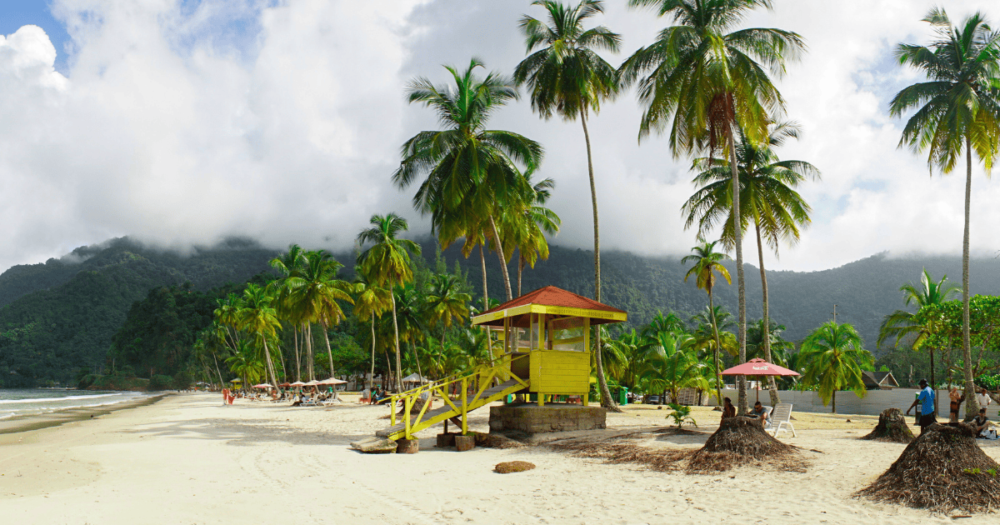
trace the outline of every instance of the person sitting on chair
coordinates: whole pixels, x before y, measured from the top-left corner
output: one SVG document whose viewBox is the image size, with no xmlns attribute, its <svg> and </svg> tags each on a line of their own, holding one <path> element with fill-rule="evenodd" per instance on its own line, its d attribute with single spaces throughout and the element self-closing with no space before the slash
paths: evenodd
<svg viewBox="0 0 1000 525">
<path fill-rule="evenodd" d="M 766 424 L 768 414 L 759 401 L 757 401 L 754 406 L 749 415 L 750 417 L 754 417 L 759 418 L 762 424 Z"/>
</svg>

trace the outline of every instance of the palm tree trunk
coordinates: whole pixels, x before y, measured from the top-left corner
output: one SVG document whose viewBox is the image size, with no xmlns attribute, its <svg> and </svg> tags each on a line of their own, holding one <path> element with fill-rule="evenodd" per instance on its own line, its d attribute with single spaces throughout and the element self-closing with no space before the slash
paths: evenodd
<svg viewBox="0 0 1000 525">
<path fill-rule="evenodd" d="M 835 388 L 832 392 L 832 413 L 836 413 L 836 390 Z"/>
<path fill-rule="evenodd" d="M 488 310 L 489 308 L 488 294 L 487 277 L 485 261 L 484 248 L 483 244 L 479 244 L 479 248 L 481 263 L 481 267 L 483 287 L 483 311 Z"/>
<path fill-rule="evenodd" d="M 413 354 L 417 369 L 417 374 L 422 381 L 423 376 L 420 363 L 419 362 L 419 357 L 417 352 L 417 348 L 414 340 L 410 340 L 411 348 Z"/>
<path fill-rule="evenodd" d="M 740 215 L 740 188 L 734 136 L 731 129 L 729 135 L 730 162 L 732 177 L 732 182 L 734 229 L 738 290 L 738 328 L 739 360 L 741 364 L 746 362 L 746 315 L 745 284 L 743 263 L 742 234 L 739 219 Z M 739 393 L 738 398 L 738 415 L 745 416 L 748 412 L 747 388 L 745 376 L 738 376 Z"/>
<path fill-rule="evenodd" d="M 390 292 L 393 321 L 396 357 L 396 384 L 397 392 L 402 392 L 401 375 L 401 355 L 400 348 L 398 324 L 396 312 L 396 305 L 394 297 L 394 292 L 392 292 L 390 287 Z"/>
<path fill-rule="evenodd" d="M 270 354 L 267 343 L 265 338 L 262 338 L 264 348 L 266 365 L 266 369 L 270 376 L 271 380 L 271 384 L 275 387 L 276 391 L 281 392 L 274 368 L 270 356 Z"/>
<path fill-rule="evenodd" d="M 520 249 L 519 248 L 518 266 L 517 283 L 518 297 L 522 296 L 522 277 L 525 261 L 523 257 L 520 253 Z"/>
<path fill-rule="evenodd" d="M 762 334 L 764 349 L 764 357 L 767 362 L 772 362 L 772 358 L 769 333 L 769 303 L 766 273 L 764 262 L 760 225 L 759 221 L 755 221 L 756 231 L 756 237 L 759 256 L 759 263 L 762 286 L 763 305 Z M 768 386 L 772 407 L 777 406 L 781 401 L 778 393 L 774 376 L 767 376 Z"/>
<path fill-rule="evenodd" d="M 213 357 L 213 362 L 214 360 L 216 370 L 220 380 L 220 385 L 224 385 L 223 378 L 222 378 L 218 363 L 217 358 L 214 352 L 212 353 Z"/>
<path fill-rule="evenodd" d="M 371 332 L 372 342 L 371 365 L 371 372 L 368 383 L 368 388 L 369 392 L 371 392 L 374 380 L 375 360 L 376 341 L 375 338 L 375 320 L 374 311 L 372 311 L 371 316 Z"/>
<path fill-rule="evenodd" d="M 501 267 L 503 279 L 507 296 L 507 301 L 511 301 L 513 299 L 511 286 L 509 275 L 507 268 L 506 259 L 498 229 L 492 213 L 489 217 L 491 226 L 493 233 L 494 243 Z"/>
<path fill-rule="evenodd" d="M 932 390 L 936 389 L 935 377 L 934 360 L 934 350 L 929 348 L 930 358 L 930 363 L 931 367 L 930 378 L 931 383 L 930 385 Z M 938 400 L 936 394 L 934 397 L 934 403 L 935 415 L 938 411 Z"/>
<path fill-rule="evenodd" d="M 295 351 L 296 365 L 296 377 L 295 375 L 296 382 L 301 382 L 301 351 L 299 345 L 299 335 L 300 331 L 297 327 L 293 326 L 293 335 Z"/>
<path fill-rule="evenodd" d="M 328 330 L 326 326 L 322 324 L 326 348 L 328 352 L 329 363 L 330 367 L 330 377 L 333 378 L 335 374 L 333 361 L 332 356 L 332 351 L 328 336 Z"/>
<path fill-rule="evenodd" d="M 312 381 L 315 380 L 314 371 L 313 342 L 312 332 L 311 329 L 312 324 L 311 322 L 306 325 L 306 369 L 308 381 Z"/>
<path fill-rule="evenodd" d="M 586 143 L 589 179 L 592 199 L 594 235 L 595 285 L 595 301 L 601 302 L 601 274 L 600 251 L 599 216 L 594 172 L 592 158 L 592 149 L 586 121 L 586 111 L 582 111 L 580 115 Z M 601 406 L 611 411 L 620 412 L 617 404 L 610 394 L 603 368 L 601 338 L 600 328 L 595 329 L 594 347 L 598 385 L 601 399 Z"/>
<path fill-rule="evenodd" d="M 963 310 L 963 325 L 962 330 L 965 389 L 966 405 L 966 420 L 971 419 L 977 415 L 979 410 L 978 401 L 975 395 L 971 352 L 970 329 L 969 269 L 970 243 L 970 218 L 972 171 L 972 155 L 970 138 L 966 135 L 967 165 L 967 175 L 965 197 L 965 220 L 964 227 L 962 268 L 963 272 L 963 288 L 962 292 Z"/>
<path fill-rule="evenodd" d="M 720 365 L 720 359 L 721 343 L 717 327 L 717 323 L 714 308 L 713 297 L 711 291 L 711 287 L 708 290 L 710 313 L 714 338 L 715 339 L 714 360 L 717 388 L 717 401 L 721 407 L 723 405 L 722 390 L 722 381 Z"/>
</svg>

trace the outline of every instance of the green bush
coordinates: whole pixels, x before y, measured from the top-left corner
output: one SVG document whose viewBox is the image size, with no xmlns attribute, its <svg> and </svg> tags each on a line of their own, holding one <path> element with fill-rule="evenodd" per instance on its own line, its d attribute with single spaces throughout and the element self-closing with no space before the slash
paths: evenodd
<svg viewBox="0 0 1000 525">
<path fill-rule="evenodd" d="M 179 390 L 184 390 L 190 388 L 193 381 L 190 374 L 184 371 L 179 371 L 174 377 L 172 383 L 173 388 Z"/>
<path fill-rule="evenodd" d="M 171 376 L 156 374 L 150 378 L 148 386 L 148 390 L 153 391 L 165 390 L 170 388 L 174 380 Z"/>
<path fill-rule="evenodd" d="M 980 376 L 975 380 L 975 384 L 986 389 L 991 391 L 995 391 L 1000 390 L 1000 374 L 990 375 L 985 374 Z"/>
</svg>

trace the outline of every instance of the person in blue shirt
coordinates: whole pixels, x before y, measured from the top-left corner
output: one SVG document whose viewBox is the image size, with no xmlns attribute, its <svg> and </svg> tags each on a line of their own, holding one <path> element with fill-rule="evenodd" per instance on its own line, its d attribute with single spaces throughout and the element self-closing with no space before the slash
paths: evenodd
<svg viewBox="0 0 1000 525">
<path fill-rule="evenodd" d="M 934 408 L 934 404 L 935 392 L 928 386 L 928 382 L 922 378 L 919 383 L 921 390 L 920 394 L 907 410 L 906 415 L 909 415 L 910 411 L 919 404 L 921 414 L 919 424 L 921 428 L 921 434 L 929 426 L 936 423 L 936 414 Z"/>
</svg>

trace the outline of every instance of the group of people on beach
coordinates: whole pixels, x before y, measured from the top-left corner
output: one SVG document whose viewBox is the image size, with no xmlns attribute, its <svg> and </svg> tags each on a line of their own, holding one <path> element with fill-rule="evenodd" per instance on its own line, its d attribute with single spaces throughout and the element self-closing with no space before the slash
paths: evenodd
<svg viewBox="0 0 1000 525">
<path fill-rule="evenodd" d="M 767 426 L 770 415 L 769 411 L 764 408 L 760 401 L 756 401 L 751 411 L 749 412 L 748 417 L 758 418 L 763 425 Z M 724 400 L 724 404 L 722 412 L 722 419 L 736 416 L 736 410 L 729 397 L 725 397 Z"/>
<path fill-rule="evenodd" d="M 906 412 L 907 416 L 915 408 L 917 408 L 917 424 L 921 427 L 921 434 L 930 426 L 937 423 L 935 404 L 936 393 L 929 385 L 926 379 L 921 379 L 919 385 L 921 389 L 916 398 Z M 976 395 L 980 408 L 979 413 L 968 423 L 975 429 L 975 433 L 978 438 L 989 439 L 999 439 L 996 430 L 990 428 L 990 423 L 986 413 L 988 405 L 993 401 L 985 389 L 981 389 Z M 949 424 L 958 424 L 961 405 L 966 399 L 965 394 L 960 392 L 957 387 L 952 386 L 949 392 Z"/>
</svg>

